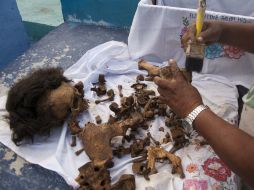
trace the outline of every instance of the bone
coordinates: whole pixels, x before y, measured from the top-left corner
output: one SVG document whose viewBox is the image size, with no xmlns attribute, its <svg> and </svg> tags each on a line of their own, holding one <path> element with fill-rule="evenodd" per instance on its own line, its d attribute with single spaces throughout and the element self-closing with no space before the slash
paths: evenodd
<svg viewBox="0 0 254 190">
<path fill-rule="evenodd" d="M 98 114 L 95 118 L 97 124 L 101 124 L 102 120 L 100 116 Z"/>
<path fill-rule="evenodd" d="M 154 66 L 147 62 L 143 60 L 141 60 L 138 62 L 138 66 L 140 70 L 146 70 L 148 73 L 148 75 L 153 77 L 155 76 L 159 76 L 160 72 L 160 68 L 156 66 Z"/>
<path fill-rule="evenodd" d="M 140 81 L 144 81 L 145 79 L 143 75 L 138 75 L 136 78 L 136 82 L 138 83 Z"/>
<path fill-rule="evenodd" d="M 161 128 L 160 126 L 159 131 L 164 132 L 164 128 L 162 126 Z"/>
<path fill-rule="evenodd" d="M 84 97 L 84 86 L 82 82 L 80 80 L 79 82 L 74 85 L 74 86 L 78 91 L 81 95 L 81 97 Z"/>
<path fill-rule="evenodd" d="M 156 146 L 160 146 L 160 142 L 154 139 L 151 134 L 152 133 L 148 132 L 147 135 L 154 143 Z"/>
<path fill-rule="evenodd" d="M 102 96 L 106 94 L 107 92 L 106 84 L 104 83 L 106 83 L 105 76 L 102 74 L 100 74 L 98 78 L 98 82 L 93 84 L 98 86 L 96 86 L 91 88 L 91 91 L 97 92 L 96 93 L 97 96 Z"/>
<path fill-rule="evenodd" d="M 147 77 L 143 80 L 148 81 L 153 81 L 154 79 L 154 77 Z"/>
<path fill-rule="evenodd" d="M 165 136 L 165 138 L 163 138 L 163 143 L 166 144 L 172 141 L 171 140 L 169 133 L 167 132 Z M 171 153 L 172 153 L 172 152 L 171 151 Z"/>
<path fill-rule="evenodd" d="M 142 115 L 138 113 L 134 113 L 133 116 L 127 119 L 119 121 L 114 122 L 110 124 L 106 123 L 107 124 L 102 124 L 98 126 L 92 123 L 87 123 L 82 132 L 79 136 L 83 143 L 84 148 L 86 152 L 89 157 L 95 164 L 98 163 L 103 163 L 101 162 L 107 163 L 111 162 L 112 158 L 113 158 L 113 154 L 110 143 L 112 138 L 116 136 L 123 136 L 125 135 L 128 128 L 132 128 L 143 122 L 143 120 Z"/>
<path fill-rule="evenodd" d="M 173 73 L 170 66 L 166 66 L 160 69 L 160 77 L 164 79 L 167 79 L 168 80 L 173 78 L 175 74 L 176 73 Z"/>
<path fill-rule="evenodd" d="M 128 96 L 130 97 L 125 97 L 121 98 L 121 106 L 127 108 L 129 108 L 133 106 L 134 102 L 134 97 L 132 96 Z"/>
<path fill-rule="evenodd" d="M 81 132 L 83 130 L 79 127 L 78 120 L 77 122 L 76 117 L 71 117 L 71 118 L 68 122 L 68 127 L 72 135 L 75 135 Z"/>
<path fill-rule="evenodd" d="M 111 184 L 110 173 L 106 167 L 102 165 L 95 165 L 94 163 L 90 162 L 87 163 L 79 168 L 79 174 L 77 178 L 75 179 L 80 185 L 79 189 L 77 190 L 86 190 L 90 189 L 95 190 L 103 190 L 101 189 L 110 190 L 111 188 Z"/>
<path fill-rule="evenodd" d="M 100 74 L 98 78 L 98 82 L 101 84 L 102 84 L 106 83 L 105 76 L 106 75 Z"/>
<path fill-rule="evenodd" d="M 149 77 L 144 80 L 147 81 L 153 81 L 153 79 L 155 76 L 159 76 L 165 79 L 172 79 L 172 77 L 175 77 L 180 70 L 186 80 L 189 82 L 193 81 L 192 80 L 192 73 L 187 71 L 186 69 L 182 68 L 183 69 L 178 69 L 176 70 L 171 68 L 171 66 L 166 66 L 161 68 L 153 65 L 143 60 L 140 60 L 138 64 L 140 70 L 145 70 L 149 73 L 148 74 Z"/>
<path fill-rule="evenodd" d="M 83 148 L 79 150 L 74 153 L 78 156 L 86 149 Z"/>
<path fill-rule="evenodd" d="M 145 163 L 139 162 L 135 162 L 134 164 L 133 162 L 132 169 L 133 173 L 136 174 L 143 175 L 146 180 L 150 180 L 149 176 L 148 176 L 150 172 L 151 171 L 147 168 L 147 164 Z"/>
<path fill-rule="evenodd" d="M 139 91 L 144 89 L 148 86 L 146 84 L 142 83 L 136 83 L 132 85 L 131 88 L 133 88 L 137 91 Z"/>
<path fill-rule="evenodd" d="M 115 114 L 116 115 L 122 110 L 120 109 L 118 104 L 116 102 L 112 102 L 114 103 L 111 103 L 109 107 L 111 111 L 113 111 Z"/>
<path fill-rule="evenodd" d="M 72 137 L 71 147 L 77 146 L 76 145 L 76 136 L 74 134 Z"/>
<path fill-rule="evenodd" d="M 177 156 L 171 153 L 164 150 L 163 148 L 159 147 L 151 147 L 151 145 L 148 149 L 148 169 L 152 170 L 151 171 L 151 173 L 157 173 L 157 171 L 155 167 L 155 161 L 158 159 L 164 159 L 166 158 L 170 160 L 172 164 L 172 174 L 176 173 L 180 175 L 181 178 L 183 178 L 185 177 L 182 166 L 180 157 Z"/>
<path fill-rule="evenodd" d="M 135 183 L 135 179 L 134 175 L 129 174 L 125 174 L 121 176 L 118 182 L 111 187 L 111 190 L 135 190 L 136 188 Z"/>
<path fill-rule="evenodd" d="M 107 89 L 105 85 L 103 84 L 104 85 L 99 84 L 98 87 L 93 87 L 92 86 L 91 91 L 94 91 L 95 92 L 97 96 L 102 96 L 106 94 L 107 93 Z"/>
<path fill-rule="evenodd" d="M 111 88 L 109 91 L 107 91 L 108 98 L 100 100 L 96 100 L 95 103 L 98 104 L 102 102 L 109 101 L 113 101 L 114 100 L 114 96 L 115 96 L 114 92 Z"/>
<path fill-rule="evenodd" d="M 143 114 L 145 118 L 150 119 L 154 118 L 155 112 L 155 108 L 151 108 L 152 103 L 158 99 L 158 97 L 153 97 L 149 99 L 144 108 Z"/>
<path fill-rule="evenodd" d="M 121 97 L 123 97 L 122 88 L 123 88 L 122 85 L 118 85 L 119 95 Z"/>
<path fill-rule="evenodd" d="M 145 147 L 150 145 L 150 140 L 147 136 L 145 139 L 139 139 L 135 140 L 131 146 L 130 145 L 131 153 L 131 157 L 144 156 L 147 154 L 147 151 Z"/>
<path fill-rule="evenodd" d="M 117 147 L 117 148 L 113 150 L 113 154 L 119 158 L 123 157 L 125 155 L 130 153 L 130 148 L 126 148 L 122 146 L 121 146 Z"/>
<path fill-rule="evenodd" d="M 185 138 L 185 133 L 183 128 L 179 126 L 173 126 L 175 127 L 171 127 L 170 131 L 171 131 L 172 138 L 174 143 L 174 145 L 170 151 L 171 153 L 175 153 L 178 150 L 189 144 L 189 140 Z"/>
</svg>

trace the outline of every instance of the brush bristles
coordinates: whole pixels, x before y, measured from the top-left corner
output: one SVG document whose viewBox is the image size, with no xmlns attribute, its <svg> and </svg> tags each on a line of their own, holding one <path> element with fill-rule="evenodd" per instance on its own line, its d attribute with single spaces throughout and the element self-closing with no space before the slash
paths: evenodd
<svg viewBox="0 0 254 190">
<path fill-rule="evenodd" d="M 203 65 L 203 59 L 195 57 L 186 57 L 186 61 L 185 64 L 186 70 L 192 72 L 192 71 L 201 72 Z"/>
</svg>

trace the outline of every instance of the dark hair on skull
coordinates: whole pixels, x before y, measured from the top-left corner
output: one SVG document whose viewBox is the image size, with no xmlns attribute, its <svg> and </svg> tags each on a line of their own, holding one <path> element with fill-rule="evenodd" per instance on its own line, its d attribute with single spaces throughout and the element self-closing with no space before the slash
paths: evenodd
<svg viewBox="0 0 254 190">
<path fill-rule="evenodd" d="M 33 136 L 36 134 L 40 134 L 49 135 L 50 131 L 50 128 L 60 126 L 63 124 L 63 120 L 58 119 L 54 117 L 50 110 L 46 111 L 42 109 L 38 109 L 38 102 L 45 94 L 51 90 L 56 89 L 64 82 L 68 83 L 71 82 L 67 78 L 63 76 L 63 70 L 60 68 L 48 68 L 44 69 L 40 69 L 33 72 L 24 78 L 20 80 L 10 88 L 6 104 L 6 109 L 9 113 L 8 117 L 10 124 L 10 129 L 13 131 L 12 136 L 12 140 L 17 146 L 24 138 L 29 137 L 33 140 Z"/>
</svg>

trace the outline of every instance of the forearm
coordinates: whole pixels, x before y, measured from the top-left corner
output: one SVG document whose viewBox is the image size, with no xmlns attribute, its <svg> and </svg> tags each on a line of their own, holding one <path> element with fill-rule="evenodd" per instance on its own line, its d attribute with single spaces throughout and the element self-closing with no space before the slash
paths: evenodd
<svg viewBox="0 0 254 190">
<path fill-rule="evenodd" d="M 210 110 L 206 110 L 201 112 L 198 116 L 194 122 L 195 129 L 204 137 L 213 148 L 218 155 L 230 168 L 247 182 L 254 187 L 254 175 L 253 177 L 254 169 L 254 160 L 253 162 L 254 154 L 254 147 L 253 149 L 254 142 L 254 138 L 245 133 L 232 125 L 226 122 L 217 116 Z"/>
<path fill-rule="evenodd" d="M 219 40 L 220 43 L 234 46 L 238 47 L 244 50 L 249 52 L 254 53 L 254 24 L 248 24 L 234 23 L 224 22 L 220 22 L 222 28 L 222 32 L 221 36 Z"/>
</svg>

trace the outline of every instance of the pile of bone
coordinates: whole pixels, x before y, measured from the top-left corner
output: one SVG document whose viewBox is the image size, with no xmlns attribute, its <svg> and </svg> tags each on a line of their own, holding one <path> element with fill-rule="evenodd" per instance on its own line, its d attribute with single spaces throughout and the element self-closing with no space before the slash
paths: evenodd
<svg viewBox="0 0 254 190">
<path fill-rule="evenodd" d="M 172 166 L 172 173 L 179 174 L 180 178 L 185 178 L 180 158 L 173 153 L 189 144 L 181 120 L 172 112 L 171 112 L 167 105 L 161 102 L 154 91 L 147 89 L 147 85 L 142 81 L 149 80 L 156 76 L 160 76 L 166 78 L 171 75 L 169 65 L 163 68 L 155 67 L 144 61 L 139 61 L 139 68 L 147 70 L 149 74 L 147 78 L 141 75 L 137 76 L 136 83 L 131 86 L 135 91 L 131 96 L 125 97 L 122 92 L 122 86 L 118 85 L 119 94 L 121 98 L 120 106 L 115 101 L 110 104 L 109 109 L 114 112 L 114 116 L 111 115 L 106 123 L 102 123 L 100 116 L 96 116 L 96 124 L 88 121 L 84 128 L 80 128 L 76 119 L 77 114 L 73 115 L 69 123 L 69 127 L 73 136 L 73 140 L 72 145 L 75 146 L 75 137 L 77 136 L 83 142 L 83 150 L 76 152 L 79 153 L 84 150 L 89 157 L 91 161 L 78 169 L 80 173 L 76 180 L 80 185 L 79 189 L 86 190 L 98 190 L 102 189 L 107 190 L 111 189 L 128 190 L 135 190 L 135 179 L 134 175 L 122 175 L 119 181 L 111 186 L 110 174 L 108 169 L 114 165 L 113 161 L 113 156 L 120 158 L 129 153 L 134 160 L 132 167 L 133 173 L 137 175 L 143 175 L 145 179 L 149 180 L 149 175 L 153 174 L 157 172 L 155 165 L 156 160 L 161 162 L 168 161 Z M 136 138 L 138 129 L 147 130 L 151 121 L 153 121 L 157 116 L 165 117 L 165 126 L 170 128 L 171 135 L 166 133 L 162 143 L 153 138 L 148 131 L 143 139 Z M 91 90 L 95 92 L 98 97 L 106 95 L 109 97 L 95 101 L 96 104 L 107 101 L 114 101 L 115 94 L 112 89 L 107 89 L 104 75 L 99 75 L 98 81 Z M 117 136 L 123 136 L 122 145 L 113 148 L 110 143 L 112 138 Z M 160 146 L 172 141 L 173 147 L 170 151 L 167 151 Z M 164 132 L 164 128 L 160 126 L 159 130 Z M 127 130 L 131 132 L 127 136 Z M 125 143 L 131 144 L 127 147 Z"/>
</svg>

